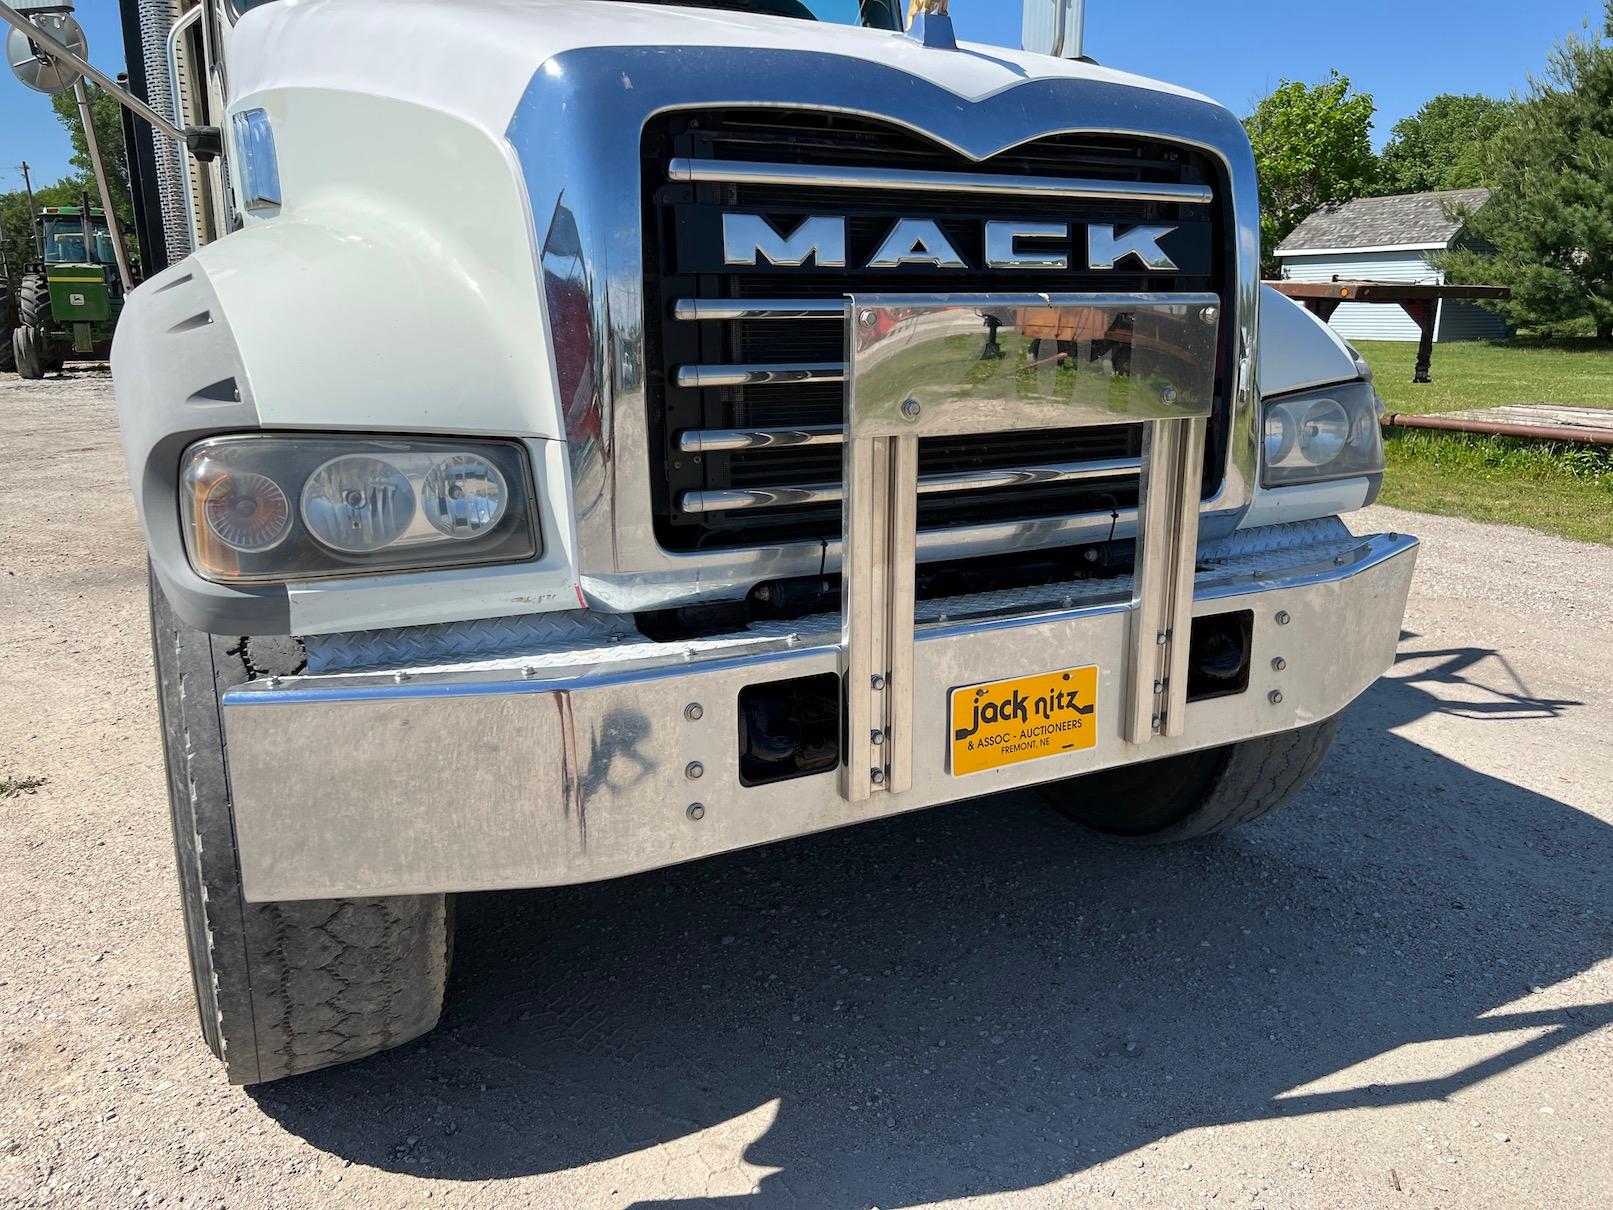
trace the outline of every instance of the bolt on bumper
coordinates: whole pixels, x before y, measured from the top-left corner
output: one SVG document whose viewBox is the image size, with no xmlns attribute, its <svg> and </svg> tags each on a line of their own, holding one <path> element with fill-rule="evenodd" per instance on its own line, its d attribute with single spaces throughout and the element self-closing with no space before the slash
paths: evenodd
<svg viewBox="0 0 1613 1210">
<path fill-rule="evenodd" d="M 1249 609 L 1253 615 L 1249 686 L 1240 694 L 1185 704 L 1183 733 L 1133 744 L 1126 737 L 1127 642 L 1134 612 L 1130 580 L 1092 582 L 918 604 L 914 640 L 911 788 L 849 802 L 832 773 L 748 788 L 739 777 L 739 693 L 748 685 L 844 670 L 837 616 L 681 644 L 630 643 L 446 665 L 418 664 L 400 681 L 392 669 L 250 682 L 224 696 L 229 769 L 245 890 L 252 901 L 563 885 L 618 876 L 871 819 L 1289 730 L 1330 717 L 1365 690 L 1393 661 L 1416 555 L 1416 540 L 1395 534 L 1353 539 L 1335 522 L 1331 534 L 1294 543 L 1280 531 L 1307 531 L 1310 526 L 1274 526 L 1265 549 L 1200 559 L 1191 610 L 1198 617 Z M 1076 665 L 1098 665 L 1093 747 L 964 776 L 949 768 L 948 693 L 955 687 Z"/>
</svg>

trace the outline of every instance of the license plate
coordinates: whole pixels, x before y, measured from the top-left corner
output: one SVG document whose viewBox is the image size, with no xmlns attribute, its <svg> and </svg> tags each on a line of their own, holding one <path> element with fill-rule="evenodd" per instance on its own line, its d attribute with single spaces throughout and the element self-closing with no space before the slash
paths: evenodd
<svg viewBox="0 0 1613 1210">
<path fill-rule="evenodd" d="M 1097 666 L 1086 666 L 956 688 L 949 693 L 949 713 L 951 721 L 951 773 L 957 777 L 1096 746 Z"/>
</svg>

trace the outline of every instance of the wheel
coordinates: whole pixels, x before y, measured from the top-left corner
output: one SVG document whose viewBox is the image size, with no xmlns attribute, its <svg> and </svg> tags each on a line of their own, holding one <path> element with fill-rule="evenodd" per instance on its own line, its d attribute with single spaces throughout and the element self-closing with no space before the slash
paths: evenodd
<svg viewBox="0 0 1613 1210">
<path fill-rule="evenodd" d="M 23 278 L 17 297 L 17 325 L 13 335 L 13 347 L 17 371 L 23 378 L 40 379 L 47 373 L 61 368 L 62 360 L 55 354 L 48 332 L 52 315 L 47 282 L 43 274 L 31 272 Z"/>
<path fill-rule="evenodd" d="M 11 333 L 12 358 L 16 372 L 24 379 L 41 379 L 45 372 L 37 353 L 37 346 L 32 329 L 18 326 Z"/>
<path fill-rule="evenodd" d="M 429 1031 L 438 1022 L 451 953 L 451 901 L 443 894 L 250 904 L 243 899 L 225 767 L 219 701 L 225 689 L 249 679 L 248 665 L 259 672 L 296 672 L 302 660 L 295 640 L 220 638 L 190 628 L 177 618 L 153 576 L 150 588 L 154 657 L 185 931 L 203 1036 L 235 1084 L 255 1084 L 356 1060 L 405 1043 Z"/>
<path fill-rule="evenodd" d="M 1128 766 L 1050 784 L 1041 791 L 1055 808 L 1080 824 L 1119 841 L 1141 844 L 1160 844 L 1184 841 L 1224 832 L 1270 813 L 1301 789 L 1322 765 L 1341 723 L 1337 716 L 1316 724 L 1219 748 Z"/>
<path fill-rule="evenodd" d="M 14 372 L 16 365 L 12 336 L 15 326 L 14 314 L 8 288 L 4 282 L 0 280 L 0 372 Z"/>
</svg>

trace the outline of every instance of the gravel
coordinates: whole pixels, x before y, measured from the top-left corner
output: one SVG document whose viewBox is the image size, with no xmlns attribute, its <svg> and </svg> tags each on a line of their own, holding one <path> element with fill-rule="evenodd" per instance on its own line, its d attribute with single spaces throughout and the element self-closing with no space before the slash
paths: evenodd
<svg viewBox="0 0 1613 1210">
<path fill-rule="evenodd" d="M 913 1205 L 917 1204 L 1186 1206 L 1591 1205 L 1613 1202 L 1613 763 L 1607 737 L 1613 550 L 1463 521 L 1371 510 L 1353 523 L 1426 538 L 1399 665 L 1350 710 L 1335 754 L 1300 802 L 1222 841 L 1161 851 L 1113 847 L 1073 831 L 1026 795 L 984 800 L 607 884 L 463 898 L 456 969 L 443 1026 L 425 1039 L 368 1063 L 250 1091 L 228 1087 L 197 1034 L 181 935 L 149 668 L 141 549 L 103 375 L 85 371 L 39 384 L 0 379 L 0 780 L 46 779 L 0 804 L 0 1205 L 340 1206 Z"/>
</svg>

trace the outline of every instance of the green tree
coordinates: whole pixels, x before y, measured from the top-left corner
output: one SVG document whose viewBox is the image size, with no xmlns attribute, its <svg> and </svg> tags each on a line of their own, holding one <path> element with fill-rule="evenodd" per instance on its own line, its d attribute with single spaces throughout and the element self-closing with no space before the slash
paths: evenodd
<svg viewBox="0 0 1613 1210">
<path fill-rule="evenodd" d="M 1393 128 L 1381 159 L 1380 189 L 1385 193 L 1408 193 L 1489 186 L 1493 183 L 1493 170 L 1488 153 L 1489 146 L 1517 109 L 1515 102 L 1474 94 L 1443 94 L 1430 100 L 1414 115 L 1401 120 Z"/>
<path fill-rule="evenodd" d="M 1613 0 L 1606 0 L 1604 27 L 1596 34 L 1570 35 L 1551 52 L 1544 75 L 1533 79 L 1515 120 L 1497 134 L 1495 149 L 1496 178 L 1490 202 L 1471 217 L 1469 230 L 1482 246 L 1447 253 L 1439 261 L 1454 282 L 1491 282 L 1511 287 L 1513 298 L 1501 308 L 1519 325 L 1547 329 L 1589 320 L 1602 340 L 1613 340 Z"/>
<path fill-rule="evenodd" d="M 1375 107 L 1371 94 L 1352 92 L 1350 79 L 1334 71 L 1327 80 L 1313 86 L 1285 79 L 1273 93 L 1261 101 L 1245 123 L 1253 148 L 1259 174 L 1262 239 L 1262 272 L 1271 277 L 1278 271 L 1273 251 L 1301 221 L 1325 205 L 1347 201 L 1374 191 L 1379 165 L 1369 139 Z"/>
<path fill-rule="evenodd" d="M 115 211 L 122 222 L 132 224 L 133 214 L 126 155 L 124 146 L 121 108 L 114 98 L 92 83 L 86 82 L 93 123 L 97 135 Z M 52 95 L 51 103 L 57 117 L 70 135 L 74 152 L 70 161 L 89 190 L 94 205 L 100 205 L 93 169 L 73 90 Z"/>
</svg>

